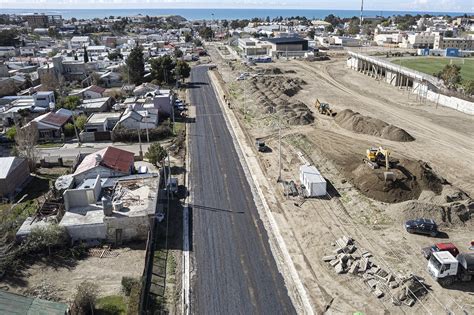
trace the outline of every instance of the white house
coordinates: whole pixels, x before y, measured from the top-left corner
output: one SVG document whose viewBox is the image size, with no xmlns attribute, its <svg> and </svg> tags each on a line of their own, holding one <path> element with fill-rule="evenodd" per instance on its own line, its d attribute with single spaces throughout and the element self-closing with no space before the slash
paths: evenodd
<svg viewBox="0 0 474 315">
<path fill-rule="evenodd" d="M 139 129 L 151 129 L 156 127 L 158 123 L 158 110 L 153 108 L 149 109 L 137 110 L 131 108 L 127 108 L 121 117 L 119 122 L 117 123 L 115 128 L 124 127 L 122 128 L 138 130 Z"/>
</svg>

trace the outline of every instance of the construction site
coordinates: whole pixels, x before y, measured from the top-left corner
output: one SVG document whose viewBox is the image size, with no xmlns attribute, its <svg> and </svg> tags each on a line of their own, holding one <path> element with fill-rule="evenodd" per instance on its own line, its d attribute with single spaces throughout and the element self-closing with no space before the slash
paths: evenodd
<svg viewBox="0 0 474 315">
<path fill-rule="evenodd" d="M 245 135 L 240 140 L 252 146 L 259 165 L 265 176 L 260 181 L 267 202 L 278 225 L 295 267 L 316 313 L 421 313 L 474 313 L 474 282 L 458 282 L 444 287 L 428 273 L 428 262 L 421 252 L 423 248 L 442 242 L 454 243 L 461 253 L 471 252 L 474 238 L 474 185 L 473 116 L 459 111 L 441 106 L 411 93 L 412 86 L 394 86 L 376 78 L 369 77 L 347 66 L 348 54 L 342 51 L 330 55 L 330 60 L 314 62 L 283 58 L 271 63 L 248 66 L 243 60 L 227 58 L 216 46 L 208 46 L 212 60 L 217 66 L 211 76 L 229 110 L 234 113 Z M 435 220 L 440 232 L 432 235 L 419 235 L 406 232 L 405 222 L 422 218 Z M 324 194 L 315 195 L 303 184 L 302 165 L 311 165 L 324 182 Z"/>
</svg>

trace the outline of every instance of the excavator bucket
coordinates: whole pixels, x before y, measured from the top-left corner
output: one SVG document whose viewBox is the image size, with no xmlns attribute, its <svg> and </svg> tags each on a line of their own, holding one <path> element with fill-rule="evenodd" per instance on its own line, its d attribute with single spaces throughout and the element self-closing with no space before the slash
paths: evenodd
<svg viewBox="0 0 474 315">
<path fill-rule="evenodd" d="M 396 180 L 396 176 L 394 172 L 384 172 L 384 179 L 387 183 L 387 181 L 391 181 L 392 182 Z"/>
</svg>

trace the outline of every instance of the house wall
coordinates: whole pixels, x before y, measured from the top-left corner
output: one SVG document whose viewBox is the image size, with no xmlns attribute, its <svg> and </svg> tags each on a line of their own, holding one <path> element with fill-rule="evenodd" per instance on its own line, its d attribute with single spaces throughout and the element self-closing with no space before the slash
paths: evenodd
<svg viewBox="0 0 474 315">
<path fill-rule="evenodd" d="M 29 166 L 26 160 L 23 160 L 15 169 L 11 171 L 5 179 L 0 179 L 0 197 L 5 198 L 9 198 L 15 195 L 15 189 L 21 189 L 27 182 L 30 176 Z"/>
<path fill-rule="evenodd" d="M 138 217 L 104 217 L 104 222 L 107 227 L 107 240 L 116 242 L 120 240 L 116 239 L 118 229 L 122 229 L 122 237 L 121 241 L 142 240 L 146 240 L 150 225 L 150 218 L 147 216 L 140 216 Z"/>
<path fill-rule="evenodd" d="M 123 173 L 118 171 L 112 170 L 102 166 L 97 166 L 85 172 L 80 174 L 74 175 L 75 182 L 76 184 L 81 182 L 85 179 L 89 179 L 96 178 L 99 174 L 101 178 L 113 177 L 116 177 L 130 175 L 130 171 L 129 173 Z"/>
<path fill-rule="evenodd" d="M 65 226 L 66 231 L 73 241 L 78 240 L 105 240 L 107 236 L 107 229 L 105 223 L 100 223 L 98 224 L 79 224 L 75 226 Z"/>
</svg>

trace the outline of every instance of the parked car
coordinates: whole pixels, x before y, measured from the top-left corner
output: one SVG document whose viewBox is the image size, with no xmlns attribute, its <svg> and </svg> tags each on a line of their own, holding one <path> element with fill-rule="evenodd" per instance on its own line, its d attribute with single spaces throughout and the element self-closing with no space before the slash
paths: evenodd
<svg viewBox="0 0 474 315">
<path fill-rule="evenodd" d="M 433 237 L 437 236 L 438 234 L 438 229 L 437 225 L 434 220 L 430 219 L 420 218 L 419 219 L 411 220 L 406 221 L 405 224 L 406 231 L 409 233 L 413 233 L 429 235 Z"/>
<path fill-rule="evenodd" d="M 169 178 L 167 182 L 167 188 L 171 194 L 176 195 L 178 192 L 178 180 L 179 179 L 171 177 L 173 178 Z"/>
</svg>

